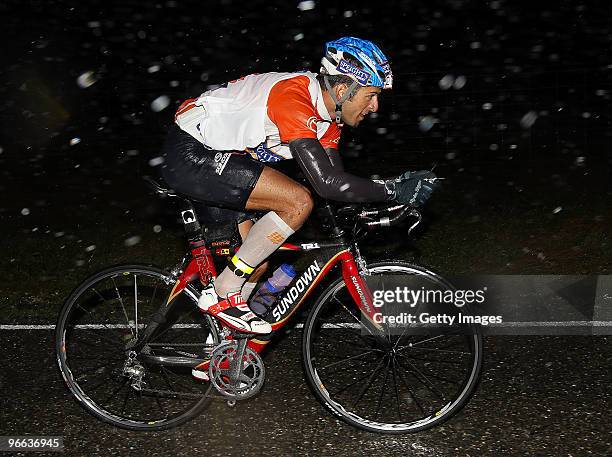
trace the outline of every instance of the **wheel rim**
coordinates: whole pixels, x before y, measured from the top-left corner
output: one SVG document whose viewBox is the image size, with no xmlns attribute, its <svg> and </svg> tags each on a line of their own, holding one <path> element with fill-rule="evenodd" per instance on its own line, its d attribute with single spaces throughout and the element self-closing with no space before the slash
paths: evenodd
<svg viewBox="0 0 612 457">
<path fill-rule="evenodd" d="M 160 357 L 173 358 L 184 362 L 202 360 L 218 341 L 217 333 L 209 318 L 201 314 L 195 305 L 194 298 L 185 292 L 173 299 L 175 304 L 170 320 L 154 336 L 145 354 L 130 354 L 129 345 L 143 332 L 145 325 L 170 296 L 174 282 L 168 275 L 150 269 L 124 268 L 106 272 L 85 283 L 68 301 L 58 329 L 58 360 L 62 374 L 72 392 L 87 409 L 100 418 L 119 426 L 155 428 L 185 420 L 203 407 L 209 396 L 210 385 L 192 380 L 189 366 L 173 367 L 159 364 Z"/>
<path fill-rule="evenodd" d="M 340 281 L 321 298 L 307 326 L 308 343 L 305 348 L 306 366 L 312 377 L 313 385 L 318 396 L 340 417 L 363 428 L 385 432 L 409 432 L 427 428 L 448 418 L 463 404 L 475 386 L 481 365 L 482 343 L 480 333 L 449 335 L 373 335 L 371 330 L 365 331 L 355 304 L 349 297 L 344 282 Z M 449 287 L 444 280 L 430 272 L 407 266 L 387 265 L 371 268 L 373 274 L 390 274 L 431 275 L 432 280 Z"/>
</svg>

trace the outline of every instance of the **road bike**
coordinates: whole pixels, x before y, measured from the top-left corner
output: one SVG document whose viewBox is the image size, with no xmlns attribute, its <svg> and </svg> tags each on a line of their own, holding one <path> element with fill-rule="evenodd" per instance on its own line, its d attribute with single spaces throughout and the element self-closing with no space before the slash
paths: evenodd
<svg viewBox="0 0 612 457">
<path fill-rule="evenodd" d="M 324 201 L 319 210 L 329 239 L 283 244 L 279 251 L 293 251 L 303 265 L 265 318 L 273 328 L 271 335 L 251 335 L 233 331 L 196 306 L 204 290 L 214 282 L 219 264 L 234 253 L 240 242 L 236 231 L 219 235 L 212 224 L 202 227 L 191 199 L 149 180 L 156 193 L 181 203 L 181 218 L 187 235 L 188 251 L 180 263 L 168 271 L 146 265 L 118 265 L 99 272 L 85 280 L 70 294 L 60 313 L 56 329 L 57 363 L 69 390 L 89 413 L 109 424 L 131 430 L 160 430 L 178 426 L 202 413 L 214 401 L 223 400 L 230 406 L 259 393 L 264 383 L 266 371 L 261 351 L 279 334 L 306 301 L 313 303 L 303 324 L 302 357 L 305 378 L 316 398 L 336 417 L 353 426 L 376 433 L 413 433 L 438 425 L 459 411 L 475 390 L 483 361 L 483 340 L 479 326 L 468 324 L 451 329 L 421 325 L 392 326 L 388 321 L 382 322 L 376 287 L 403 284 L 445 291 L 454 291 L 453 284 L 427 268 L 397 260 L 368 263 L 359 250 L 358 242 L 374 228 L 397 225 L 407 217 L 413 220 L 409 232 L 422 221 L 419 210 L 403 205 L 372 207 L 352 205 L 336 209 Z M 191 369 L 209 359 L 208 382 L 192 378 Z M 318 290 L 323 279 L 336 275 L 324 290 Z"/>
</svg>

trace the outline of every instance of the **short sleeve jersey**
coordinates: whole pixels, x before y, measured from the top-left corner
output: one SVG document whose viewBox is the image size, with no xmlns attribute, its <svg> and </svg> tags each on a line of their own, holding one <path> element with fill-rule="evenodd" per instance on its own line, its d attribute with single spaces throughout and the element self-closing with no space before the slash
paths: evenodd
<svg viewBox="0 0 612 457">
<path fill-rule="evenodd" d="M 245 149 L 254 159 L 265 162 L 274 162 L 292 158 L 288 144 L 293 140 L 301 138 L 318 139 L 324 148 L 337 149 L 341 134 L 341 129 L 330 117 L 324 104 L 321 89 L 315 75 L 311 73 L 271 73 L 260 75 L 252 75 L 230 83 L 220 93 L 224 98 L 218 97 L 216 91 L 208 92 L 199 98 L 186 101 L 179 109 L 175 118 L 180 127 L 213 149 L 223 149 L 223 138 L 211 138 L 219 128 L 206 130 L 194 121 L 181 123 L 181 116 L 188 112 L 191 120 L 199 117 L 192 108 L 200 108 L 205 112 L 202 124 L 206 122 L 206 116 L 221 116 L 214 120 L 227 132 L 259 131 L 262 126 L 260 138 L 264 140 L 257 144 L 248 144 L 250 136 L 257 139 L 257 135 L 244 135 L 248 140 L 232 143 L 233 149 Z M 234 111 L 230 115 L 218 108 L 219 100 L 229 100 L 225 103 Z M 235 112 L 241 113 L 236 117 Z"/>
</svg>

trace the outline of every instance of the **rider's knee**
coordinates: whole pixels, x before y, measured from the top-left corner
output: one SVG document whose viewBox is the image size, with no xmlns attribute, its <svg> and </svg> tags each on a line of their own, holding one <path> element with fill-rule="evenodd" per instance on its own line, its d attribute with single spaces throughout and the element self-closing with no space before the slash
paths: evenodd
<svg viewBox="0 0 612 457">
<path fill-rule="evenodd" d="M 314 205 L 314 201 L 310 192 L 306 187 L 300 185 L 296 190 L 295 194 L 293 195 L 292 204 L 295 214 L 304 220 L 309 216 L 313 209 Z"/>
</svg>

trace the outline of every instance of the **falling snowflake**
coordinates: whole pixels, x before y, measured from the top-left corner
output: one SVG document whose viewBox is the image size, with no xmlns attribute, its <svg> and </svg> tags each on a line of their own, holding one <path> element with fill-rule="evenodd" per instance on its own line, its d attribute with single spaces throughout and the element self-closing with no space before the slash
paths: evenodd
<svg viewBox="0 0 612 457">
<path fill-rule="evenodd" d="M 141 241 L 141 237 L 139 236 L 133 236 L 124 240 L 124 245 L 129 247 L 137 245 Z"/>
<path fill-rule="evenodd" d="M 314 9 L 316 5 L 315 6 L 315 1 L 300 1 L 298 5 L 298 9 L 301 11 L 306 11 Z"/>
<path fill-rule="evenodd" d="M 151 103 L 151 109 L 156 112 L 159 112 L 165 109 L 170 104 L 170 100 L 168 96 L 164 95 L 162 95 L 154 99 Z"/>
<path fill-rule="evenodd" d="M 442 90 L 446 90 L 452 87 L 454 82 L 455 82 L 455 78 L 451 75 L 445 75 L 445 76 L 441 78 L 438 84 L 439 86 Z"/>
<path fill-rule="evenodd" d="M 538 117 L 537 113 L 534 111 L 530 111 L 524 115 L 521 119 L 520 123 L 521 127 L 527 129 L 532 127 L 536 121 Z"/>
<path fill-rule="evenodd" d="M 149 166 L 154 167 L 160 165 L 164 163 L 164 158 L 160 156 L 153 158 L 148 162 Z"/>
<path fill-rule="evenodd" d="M 82 88 L 87 88 L 91 86 L 97 82 L 97 80 L 94 75 L 94 71 L 87 71 L 79 76 L 77 79 L 77 85 Z"/>
</svg>

